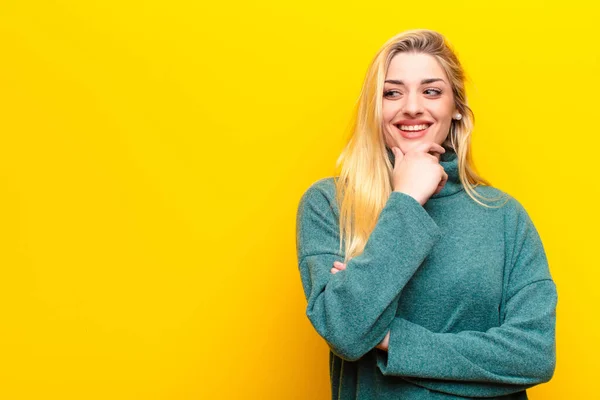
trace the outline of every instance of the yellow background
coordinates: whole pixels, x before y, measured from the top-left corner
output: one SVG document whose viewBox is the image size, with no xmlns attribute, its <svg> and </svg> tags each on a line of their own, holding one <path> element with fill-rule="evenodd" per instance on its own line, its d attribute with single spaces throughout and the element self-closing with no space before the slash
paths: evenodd
<svg viewBox="0 0 600 400">
<path fill-rule="evenodd" d="M 523 202 L 541 234 L 559 292 L 557 332 L 558 365 L 552 382 L 529 390 L 531 399 L 595 399 L 600 355 L 598 232 L 598 123 L 599 65 L 597 27 L 600 7 L 582 2 L 517 1 L 491 2 L 465 1 L 409 2 L 285 2 L 121 1 L 29 1 L 3 0 L 0 4 L 0 399 L 329 399 L 328 348 L 308 322 L 295 253 L 295 218 L 298 199 L 313 181 L 331 175 L 368 62 L 383 42 L 401 30 L 424 27 L 441 31 L 452 41 L 470 77 L 469 97 L 476 116 L 473 156 L 482 175 Z"/>
</svg>

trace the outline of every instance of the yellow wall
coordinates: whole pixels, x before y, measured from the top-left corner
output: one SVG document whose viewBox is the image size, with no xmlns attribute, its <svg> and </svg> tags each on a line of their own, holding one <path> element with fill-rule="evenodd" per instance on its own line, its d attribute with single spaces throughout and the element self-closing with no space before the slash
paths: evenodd
<svg viewBox="0 0 600 400">
<path fill-rule="evenodd" d="M 598 317 L 600 271 L 597 254 L 599 185 L 597 160 L 599 71 L 597 36 L 598 5 L 592 10 L 582 2 L 515 1 L 498 2 L 363 2 L 213 2 L 182 0 L 25 1 L 3 0 L 0 11 L 0 399 L 328 399 L 328 349 L 307 320 L 295 252 L 295 216 L 298 198 L 313 181 L 331 175 L 345 135 L 345 128 L 369 59 L 385 40 L 401 30 L 423 27 L 439 30 L 453 42 L 471 78 L 469 97 L 476 116 L 474 157 L 483 176 L 524 203 L 542 236 L 559 292 L 557 335 L 558 365 L 553 381 L 529 391 L 532 399 L 589 399 L 596 393 L 600 338 Z"/>
</svg>

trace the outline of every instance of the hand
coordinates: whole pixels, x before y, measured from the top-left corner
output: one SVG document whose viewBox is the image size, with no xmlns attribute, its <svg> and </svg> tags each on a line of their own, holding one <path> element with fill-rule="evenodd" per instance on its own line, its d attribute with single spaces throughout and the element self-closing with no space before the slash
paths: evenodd
<svg viewBox="0 0 600 400">
<path fill-rule="evenodd" d="M 385 337 L 376 347 L 377 348 L 386 351 L 388 351 L 389 345 L 390 331 L 388 331 Z"/>
<path fill-rule="evenodd" d="M 329 271 L 333 274 L 335 274 L 340 271 L 346 269 L 346 264 L 343 263 L 338 261 L 334 261 L 333 265 L 335 266 Z M 376 347 L 376 348 L 387 351 L 388 349 L 389 339 L 390 335 L 390 331 L 389 330 L 385 337 Z"/>
<path fill-rule="evenodd" d="M 395 157 L 395 162 L 392 179 L 393 189 L 395 191 L 404 193 L 414 198 L 423 206 L 431 196 L 440 192 L 448 180 L 448 176 L 439 162 L 439 158 L 441 154 L 445 153 L 445 149 L 440 145 L 436 143 L 424 143 L 404 154 L 399 147 L 392 147 Z"/>
<path fill-rule="evenodd" d="M 333 265 L 335 266 L 329 271 L 333 274 L 334 274 L 340 271 L 341 270 L 345 270 L 347 265 L 338 261 L 334 261 Z"/>
</svg>

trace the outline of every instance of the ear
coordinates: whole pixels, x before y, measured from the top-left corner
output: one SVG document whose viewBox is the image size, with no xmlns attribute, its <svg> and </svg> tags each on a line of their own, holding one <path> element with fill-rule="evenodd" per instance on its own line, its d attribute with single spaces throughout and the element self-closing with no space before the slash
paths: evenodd
<svg viewBox="0 0 600 400">
<path fill-rule="evenodd" d="M 452 120 L 455 120 L 458 113 L 459 114 L 460 114 L 459 110 L 455 102 L 454 105 L 453 110 L 451 116 Z"/>
</svg>

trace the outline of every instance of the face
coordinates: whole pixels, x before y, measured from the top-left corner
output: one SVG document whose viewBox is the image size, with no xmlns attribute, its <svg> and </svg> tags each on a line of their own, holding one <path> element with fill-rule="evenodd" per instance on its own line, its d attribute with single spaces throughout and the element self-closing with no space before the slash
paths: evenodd
<svg viewBox="0 0 600 400">
<path fill-rule="evenodd" d="M 393 57 L 389 66 L 385 80 L 383 98 L 383 129 L 386 143 L 390 148 L 394 146 L 399 147 L 404 154 L 422 142 L 434 142 L 441 145 L 447 137 L 453 116 L 457 113 L 455 106 L 451 85 L 443 69 L 434 57 L 428 54 L 400 53 Z"/>
</svg>

